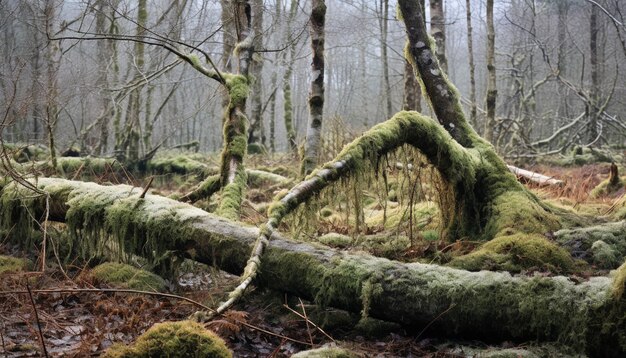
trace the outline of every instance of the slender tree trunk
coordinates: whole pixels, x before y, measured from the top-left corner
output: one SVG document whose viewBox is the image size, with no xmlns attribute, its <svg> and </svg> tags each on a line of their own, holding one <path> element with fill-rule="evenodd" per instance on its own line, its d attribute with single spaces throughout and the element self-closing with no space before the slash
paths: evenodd
<svg viewBox="0 0 626 358">
<path fill-rule="evenodd" d="M 473 48 L 473 32 L 471 14 L 471 0 L 466 0 L 466 10 L 468 53 L 469 63 L 470 85 L 470 122 L 474 128 L 478 128 L 477 117 L 476 88 L 475 73 L 474 53 Z"/>
<path fill-rule="evenodd" d="M 382 89 L 384 92 L 381 97 L 385 98 L 385 114 L 388 119 L 393 113 L 392 98 L 389 72 L 388 49 L 388 34 L 389 0 L 380 0 L 380 17 L 381 45 L 381 56 L 383 75 L 383 80 L 384 86 Z"/>
<path fill-rule="evenodd" d="M 589 143 L 593 143 L 598 135 L 597 127 L 598 117 L 597 108 L 600 96 L 599 93 L 600 89 L 599 88 L 598 41 L 598 33 L 599 29 L 598 22 L 598 7 L 593 4 L 590 4 L 591 8 L 590 21 L 590 52 L 591 80 L 590 97 L 591 101 L 587 105 L 587 109 L 589 117 L 587 136 Z"/>
<path fill-rule="evenodd" d="M 436 48 L 436 56 L 439 62 L 441 68 L 447 75 L 448 69 L 446 54 L 446 46 L 445 23 L 444 0 L 430 0 L 430 10 L 431 30 L 431 34 L 435 40 Z"/>
<path fill-rule="evenodd" d="M 415 73 L 414 69 L 409 60 L 405 58 L 404 77 L 404 93 L 403 110 L 412 110 L 420 112 L 421 110 L 421 88 L 419 83 L 417 79 L 419 75 Z M 419 6 L 423 9 L 425 9 L 425 0 L 419 0 Z M 425 14 L 425 11 L 422 11 L 422 14 Z M 365 71 L 365 67 L 363 67 L 363 71 Z"/>
<path fill-rule="evenodd" d="M 237 32 L 237 43 L 234 51 L 237 55 L 237 75 L 227 74 L 225 85 L 229 94 L 229 102 L 225 112 L 223 131 L 224 135 L 223 142 L 223 148 L 221 156 L 220 178 L 222 199 L 215 213 L 231 219 L 238 219 L 247 184 L 247 176 L 243 162 L 247 151 L 248 128 L 249 122 L 246 116 L 246 104 L 249 92 L 250 81 L 249 74 L 254 51 L 253 40 L 254 35 L 252 26 L 253 10 L 249 0 L 235 2 L 234 7 L 234 19 Z"/>
<path fill-rule="evenodd" d="M 309 118 L 302 162 L 302 175 L 305 176 L 311 173 L 318 163 L 321 144 L 321 135 L 323 119 L 324 95 L 324 51 L 325 35 L 324 31 L 326 10 L 326 5 L 324 0 L 312 0 L 312 7 L 310 21 L 310 29 L 311 45 L 313 57 L 311 66 L 312 76 L 309 98 Z"/>
<path fill-rule="evenodd" d="M 296 134 L 293 121 L 294 110 L 293 112 L 292 93 L 291 86 L 293 74 L 293 68 L 295 60 L 296 50 L 296 40 L 291 32 L 293 23 L 297 10 L 298 4 L 298 0 L 291 0 L 290 12 L 286 27 L 289 50 L 290 51 L 285 51 L 285 60 L 287 57 L 287 52 L 289 53 L 289 60 L 286 60 L 286 69 L 283 81 L 284 109 L 284 120 L 286 131 L 288 146 L 289 150 L 295 155 L 297 155 L 298 147 L 297 149 Z"/>
<path fill-rule="evenodd" d="M 45 120 L 48 139 L 48 144 L 52 166 L 56 171 L 57 165 L 57 158 L 55 144 L 55 132 L 59 114 L 58 103 L 58 81 L 57 81 L 59 58 L 58 43 L 50 41 L 48 41 L 46 53 L 46 116 Z M 55 20 L 55 5 L 53 0 L 46 0 L 45 9 L 46 29 L 47 33 L 54 33 L 53 25 Z"/>
<path fill-rule="evenodd" d="M 108 146 L 109 126 L 109 122 L 112 118 L 114 114 L 113 104 L 111 100 L 111 96 L 109 92 L 108 67 L 110 59 L 113 54 L 110 51 L 110 42 L 114 40 L 101 40 L 96 43 L 97 48 L 98 76 L 96 79 L 96 85 L 100 100 L 101 114 L 97 121 L 99 122 L 100 136 L 95 152 L 98 156 L 105 153 Z M 106 34 L 110 29 L 110 25 L 107 27 L 107 17 L 106 10 L 108 9 L 107 0 L 99 0 L 96 5 L 96 32 L 100 34 Z"/>
<path fill-rule="evenodd" d="M 487 115 L 484 135 L 486 140 L 493 143 L 495 139 L 494 133 L 496 124 L 495 114 L 497 93 L 496 84 L 495 51 L 495 35 L 493 13 L 494 0 L 487 0 L 487 62 L 488 78 L 486 102 Z"/>
<path fill-rule="evenodd" d="M 258 58 L 254 59 L 251 68 L 253 83 L 251 94 L 251 123 L 249 132 L 248 143 L 251 144 L 260 142 L 264 147 L 266 143 L 262 109 L 263 105 L 262 101 L 263 95 L 263 80 L 262 76 L 263 66 L 263 60 L 259 53 Z M 263 0 L 254 0 L 253 5 L 255 15 L 253 19 L 254 38 L 253 45 L 256 51 L 260 50 L 263 46 Z"/>
</svg>

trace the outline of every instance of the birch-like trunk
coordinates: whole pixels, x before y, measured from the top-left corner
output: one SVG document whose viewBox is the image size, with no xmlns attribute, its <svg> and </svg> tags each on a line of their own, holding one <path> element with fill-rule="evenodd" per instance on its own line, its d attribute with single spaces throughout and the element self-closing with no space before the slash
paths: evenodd
<svg viewBox="0 0 626 358">
<path fill-rule="evenodd" d="M 325 37 L 324 30 L 326 10 L 326 5 L 324 0 L 313 0 L 310 21 L 310 28 L 311 46 L 313 57 L 311 65 L 312 78 L 308 102 L 309 102 L 309 117 L 302 161 L 302 175 L 305 176 L 312 172 L 318 163 L 321 144 L 321 134 L 323 119 L 324 95 L 324 47 Z"/>
<path fill-rule="evenodd" d="M 431 36 L 435 39 L 436 49 L 436 56 L 439 62 L 441 68 L 447 75 L 448 69 L 446 54 L 446 46 L 445 23 L 444 0 L 430 0 L 430 14 Z"/>
</svg>

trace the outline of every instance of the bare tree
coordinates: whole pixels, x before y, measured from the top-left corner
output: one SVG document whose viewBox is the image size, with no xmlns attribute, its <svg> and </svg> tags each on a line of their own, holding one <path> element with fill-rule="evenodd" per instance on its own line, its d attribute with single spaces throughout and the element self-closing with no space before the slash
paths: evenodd
<svg viewBox="0 0 626 358">
<path fill-rule="evenodd" d="M 323 119 L 324 99 L 324 30 L 326 11 L 326 5 L 324 0 L 312 0 L 312 7 L 310 19 L 310 33 L 312 53 L 313 55 L 311 66 L 311 71 L 312 77 L 309 98 L 309 117 L 302 161 L 302 174 L 305 176 L 311 173 L 318 163 L 321 144 L 321 135 Z"/>
</svg>

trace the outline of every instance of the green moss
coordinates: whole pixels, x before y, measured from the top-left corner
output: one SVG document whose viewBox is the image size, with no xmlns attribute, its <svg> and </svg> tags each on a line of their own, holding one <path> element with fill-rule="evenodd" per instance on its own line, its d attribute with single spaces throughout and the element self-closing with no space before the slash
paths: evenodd
<svg viewBox="0 0 626 358">
<path fill-rule="evenodd" d="M 247 172 L 240 166 L 236 174 L 233 182 L 228 184 L 222 188 L 221 199 L 216 214 L 232 220 L 238 220 L 241 207 L 247 186 Z"/>
<path fill-rule="evenodd" d="M 109 263 L 111 262 L 98 265 L 91 270 L 91 274 L 96 280 L 119 287 L 147 291 L 164 291 L 165 287 L 165 281 L 160 277 L 148 271 L 134 267 L 130 265 L 121 263 Z"/>
<path fill-rule="evenodd" d="M 591 251 L 593 255 L 593 259 L 592 262 L 598 267 L 604 269 L 610 269 L 619 266 L 623 261 L 623 256 L 612 246 L 601 240 L 598 240 L 593 243 L 591 247 Z"/>
<path fill-rule="evenodd" d="M 239 106 L 243 104 L 247 98 L 249 93 L 249 80 L 244 76 L 240 75 L 226 74 L 222 74 L 226 81 L 226 86 L 229 92 L 229 96 L 231 101 L 231 106 Z"/>
<path fill-rule="evenodd" d="M 263 144 L 259 143 L 249 143 L 248 145 L 247 152 L 250 154 L 254 154 L 267 155 L 268 153 L 267 149 Z"/>
<path fill-rule="evenodd" d="M 408 237 L 403 235 L 387 234 L 376 234 L 374 235 L 365 235 L 358 238 L 355 243 L 355 247 L 368 251 L 376 256 L 389 258 L 391 259 L 396 258 L 410 247 L 411 243 Z"/>
<path fill-rule="evenodd" d="M 625 182 L 621 179 L 618 180 L 617 183 L 610 183 L 608 178 L 593 188 L 590 194 L 590 198 L 598 198 L 610 195 L 616 192 L 624 187 Z"/>
<path fill-rule="evenodd" d="M 356 358 L 359 356 L 354 353 L 346 349 L 337 347 L 321 347 L 323 348 L 318 348 L 299 352 L 291 356 L 293 358 Z"/>
<path fill-rule="evenodd" d="M 518 272 L 528 269 L 540 269 L 558 273 L 571 272 L 575 269 L 575 263 L 567 251 L 539 235 L 529 235 L 517 233 L 512 235 L 498 237 L 484 244 L 477 250 L 469 254 L 455 258 L 450 262 L 451 266 L 471 271 L 486 270 L 502 270 L 512 272 Z"/>
<path fill-rule="evenodd" d="M 148 170 L 154 173 L 161 174 L 168 174 L 172 173 L 181 174 L 204 174 L 208 172 L 209 168 L 207 164 L 197 160 L 185 153 L 181 154 L 165 153 L 154 158 L 148 162 Z"/>
<path fill-rule="evenodd" d="M 353 239 L 349 236 L 336 233 L 329 233 L 319 237 L 318 240 L 322 244 L 334 247 L 344 248 L 348 247 L 353 244 Z"/>
<path fill-rule="evenodd" d="M 12 257 L 10 256 L 0 255 L 0 275 L 6 273 L 14 272 L 23 271 L 31 269 L 33 264 L 30 260 L 21 258 Z"/>
<path fill-rule="evenodd" d="M 555 240 L 563 247 L 577 257 L 582 259 L 592 264 L 604 269 L 613 269 L 618 267 L 626 258 L 626 222 L 622 222 L 607 223 L 589 227 L 560 230 L 554 233 Z"/>
<path fill-rule="evenodd" d="M 248 185 L 253 186 L 261 187 L 271 185 L 286 185 L 291 183 L 293 181 L 291 179 L 274 173 L 261 170 L 246 169 L 248 177 Z"/>
<path fill-rule="evenodd" d="M 615 272 L 613 277 L 613 281 L 611 289 L 611 295 L 617 300 L 624 300 L 624 294 L 626 286 L 626 262 L 624 262 Z"/>
<path fill-rule="evenodd" d="M 179 322 L 168 322 L 156 324 L 138 338 L 132 346 L 115 345 L 108 349 L 103 355 L 104 358 L 129 358 L 168 357 L 172 358 L 179 357 L 228 358 L 232 357 L 232 353 L 227 347 L 223 340 L 214 333 L 204 328 L 200 324 L 190 321 L 183 321 Z"/>
<path fill-rule="evenodd" d="M 356 325 L 355 328 L 358 332 L 362 334 L 367 338 L 372 339 L 385 337 L 386 336 L 393 332 L 396 332 L 401 329 L 400 325 L 396 323 L 384 321 L 376 319 L 369 317 L 362 317 Z"/>
<path fill-rule="evenodd" d="M 545 210 L 534 196 L 529 192 L 522 190 L 511 190 L 498 195 L 487 208 L 489 220 L 485 227 L 485 237 L 489 238 L 508 234 L 506 233 L 518 232 L 530 234 L 542 234 L 560 229 L 560 223 L 557 216 Z"/>
<path fill-rule="evenodd" d="M 336 213 L 330 208 L 326 207 L 325 207 L 320 210 L 320 217 L 325 218 L 327 218 L 331 216 Z"/>
<path fill-rule="evenodd" d="M 328 308 L 323 308 L 319 306 L 314 306 L 313 309 L 307 309 L 307 313 L 310 320 L 325 330 L 329 330 L 342 329 L 346 331 L 352 330 L 356 323 L 358 323 L 360 316 L 343 310 Z"/>
<path fill-rule="evenodd" d="M 386 213 L 382 210 L 377 210 L 369 212 L 366 216 L 365 222 L 368 227 L 384 228 L 390 230 L 404 230 L 409 228 L 411 210 L 407 207 L 396 205 L 389 205 Z M 412 221 L 413 225 L 419 230 L 437 228 L 440 224 L 440 217 L 438 208 L 436 204 L 432 202 L 420 202 L 413 205 L 412 212 L 413 216 Z"/>
</svg>

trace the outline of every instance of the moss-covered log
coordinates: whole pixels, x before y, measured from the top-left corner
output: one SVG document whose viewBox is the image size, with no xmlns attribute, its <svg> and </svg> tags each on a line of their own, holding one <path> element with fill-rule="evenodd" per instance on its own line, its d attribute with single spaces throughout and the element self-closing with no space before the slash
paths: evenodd
<svg viewBox="0 0 626 358">
<path fill-rule="evenodd" d="M 485 272 L 473 273 L 456 269 L 416 263 L 404 264 L 370 256 L 345 253 L 319 246 L 293 242 L 274 235 L 267 248 L 258 278 L 260 284 L 314 300 L 320 303 L 366 314 L 373 317 L 419 327 L 429 326 L 429 333 L 488 340 L 527 340 L 558 341 L 595 356 L 623 356 L 626 352 L 626 300 L 622 296 L 626 265 L 617 270 L 616 279 L 597 277 L 578 283 L 565 277 L 516 277 L 507 273 Z M 88 247 L 108 236 L 118 239 L 127 251 L 146 256 L 156 255 L 171 249 L 199 261 L 215 265 L 234 273 L 241 273 L 258 233 L 257 229 L 211 215 L 189 205 L 153 195 L 138 198 L 143 189 L 126 186 L 107 186 L 56 179 L 40 179 L 36 187 L 49 193 L 50 218 L 67 222 L 75 237 L 75 245 Z M 41 218 L 46 204 L 44 198 L 33 197 L 29 191 L 12 183 L 2 187 L 2 229 L 33 226 L 26 209 Z M 26 237 L 13 231 L 12 240 L 18 241 Z"/>
</svg>

